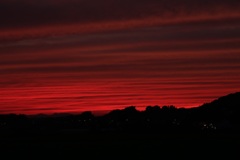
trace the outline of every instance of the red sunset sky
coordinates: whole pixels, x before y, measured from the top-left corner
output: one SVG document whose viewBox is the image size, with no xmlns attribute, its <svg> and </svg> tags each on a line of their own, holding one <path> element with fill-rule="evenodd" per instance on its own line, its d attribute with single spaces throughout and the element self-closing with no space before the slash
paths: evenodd
<svg viewBox="0 0 240 160">
<path fill-rule="evenodd" d="M 240 0 L 235 0 L 0 0 L 0 114 L 13 113 L 19 114 L 58 113 L 66 112 L 73 113 L 78 113 L 82 111 L 100 111 L 120 109 L 133 105 L 140 110 L 149 105 L 174 105 L 178 107 L 196 107 L 224 95 L 235 92 L 240 91 Z"/>
</svg>

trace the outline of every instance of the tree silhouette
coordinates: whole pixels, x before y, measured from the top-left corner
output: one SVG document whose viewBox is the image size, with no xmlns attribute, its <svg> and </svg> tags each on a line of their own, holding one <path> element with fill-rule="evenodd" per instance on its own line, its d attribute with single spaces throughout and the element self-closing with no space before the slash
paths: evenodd
<svg viewBox="0 0 240 160">
<path fill-rule="evenodd" d="M 121 109 L 114 110 L 102 116 L 95 117 L 91 111 L 86 111 L 78 115 L 64 114 L 45 115 L 29 117 L 25 115 L 7 114 L 9 115 L 0 115 L 0 131 L 22 130 L 64 130 L 71 129 L 90 130 L 88 131 L 96 130 L 100 131 L 104 130 L 119 131 L 128 130 L 154 131 L 189 130 L 207 130 L 211 131 L 216 130 L 240 130 L 240 120 L 239 116 L 240 112 L 239 108 L 240 104 L 239 100 L 240 98 L 240 92 L 234 94 L 230 94 L 226 96 L 221 97 L 214 101 L 195 108 L 177 108 L 173 105 L 167 106 L 147 106 L 144 111 L 138 111 L 135 106 L 131 106 Z"/>
</svg>

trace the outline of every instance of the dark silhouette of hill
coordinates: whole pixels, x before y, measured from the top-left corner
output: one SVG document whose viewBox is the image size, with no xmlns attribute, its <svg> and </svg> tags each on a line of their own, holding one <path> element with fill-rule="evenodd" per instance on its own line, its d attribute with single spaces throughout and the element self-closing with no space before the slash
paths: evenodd
<svg viewBox="0 0 240 160">
<path fill-rule="evenodd" d="M 177 108 L 174 106 L 147 106 L 144 111 L 138 111 L 135 106 L 130 106 L 123 109 L 114 110 L 102 116 L 94 116 L 90 110 L 77 115 L 67 114 L 39 115 L 28 117 L 30 116 L 13 114 L 5 115 L 0 115 L 0 131 L 22 130 L 58 130 L 105 131 L 144 131 L 162 131 L 160 132 L 176 130 L 180 131 L 199 130 L 240 130 L 240 92 L 236 92 L 219 98 L 209 103 L 206 103 L 199 107 L 186 109 L 187 108 Z"/>
<path fill-rule="evenodd" d="M 194 110 L 193 116 L 195 116 L 196 117 L 192 119 L 196 119 L 206 122 L 205 127 L 210 127 L 209 125 L 213 126 L 219 129 L 235 129 L 239 130 L 240 128 L 240 92 L 236 92 L 219 98 L 209 103 L 206 103 L 201 106 L 198 107 L 191 110 Z"/>
<path fill-rule="evenodd" d="M 84 157 L 92 158 L 96 155 L 100 156 L 103 152 L 105 157 L 108 150 L 112 154 L 125 158 L 131 156 L 134 158 L 160 158 L 164 157 L 173 158 L 175 154 L 178 156 L 174 158 L 187 157 L 190 153 L 199 157 L 205 158 L 210 156 L 222 158 L 223 154 L 227 156 L 226 158 L 230 159 L 237 156 L 239 152 L 237 147 L 240 141 L 240 127 L 239 114 L 240 92 L 221 97 L 211 102 L 195 108 L 177 108 L 174 106 L 147 106 L 144 111 L 137 110 L 135 106 L 130 106 L 123 109 L 113 110 L 106 114 L 101 116 L 95 116 L 90 110 L 77 115 L 67 114 L 39 115 L 33 116 L 10 114 L 4 115 L 0 115 L 0 151 L 1 155 L 7 154 L 7 156 L 14 155 L 13 153 L 20 155 L 27 152 L 27 155 L 41 155 L 45 156 L 52 155 L 56 156 L 71 155 L 79 158 Z"/>
<path fill-rule="evenodd" d="M 204 104 L 198 108 L 200 108 L 212 109 L 219 110 L 229 110 L 240 111 L 240 92 L 235 92 L 237 93 L 232 93 L 225 96 L 223 96 L 209 103 Z"/>
</svg>

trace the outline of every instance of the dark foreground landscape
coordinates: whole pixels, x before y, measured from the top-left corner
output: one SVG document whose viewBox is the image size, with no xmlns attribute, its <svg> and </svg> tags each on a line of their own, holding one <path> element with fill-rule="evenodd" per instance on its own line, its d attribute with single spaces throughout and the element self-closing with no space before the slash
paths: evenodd
<svg viewBox="0 0 240 160">
<path fill-rule="evenodd" d="M 239 159 L 240 133 L 240 93 L 234 93 L 220 98 L 214 101 L 195 108 L 187 109 L 182 108 L 178 109 L 173 106 L 148 106 L 145 111 L 137 111 L 133 105 L 122 110 L 114 110 L 102 116 L 95 116 L 89 111 L 76 115 L 67 114 L 39 115 L 31 116 L 10 114 L 8 115 L 0 115 L 0 152 L 2 156 L 18 156 L 34 159 L 42 157 L 47 159 L 48 156 L 61 157 L 65 156 L 80 159 L 98 158 L 99 159 L 110 157 L 112 159 L 125 158 L 165 159 L 178 158 L 201 159 L 218 158 Z"/>
</svg>

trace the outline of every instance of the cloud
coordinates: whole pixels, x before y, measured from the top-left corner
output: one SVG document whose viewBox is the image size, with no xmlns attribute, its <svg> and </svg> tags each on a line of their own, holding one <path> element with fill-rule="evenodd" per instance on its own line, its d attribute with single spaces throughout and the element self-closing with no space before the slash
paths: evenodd
<svg viewBox="0 0 240 160">
<path fill-rule="evenodd" d="M 214 23 L 235 23 L 239 22 L 240 14 L 239 10 L 240 2 L 232 0 L 232 1 L 223 0 L 216 3 L 215 1 L 200 1 L 178 0 L 168 1 L 162 0 L 158 1 L 154 0 L 147 1 L 147 0 L 138 1 L 134 0 L 129 1 L 109 0 L 73 1 L 64 1 L 64 0 L 57 2 L 52 0 L 48 1 L 33 1 L 23 0 L 21 1 L 1 1 L 0 6 L 2 6 L 0 10 L 0 15 L 7 15 L 0 18 L 1 23 L 0 40 L 4 41 L 9 39 L 40 38 L 48 36 L 59 36 L 67 34 L 79 34 L 93 32 L 99 32 L 117 30 L 123 30 L 131 28 L 178 24 L 193 23 L 206 23 L 206 25 L 215 21 Z"/>
<path fill-rule="evenodd" d="M 239 68 L 239 53 L 240 49 L 238 45 L 240 41 L 239 37 L 240 33 L 238 29 L 227 26 L 213 27 L 191 25 L 181 26 L 163 27 L 148 29 L 137 29 L 129 31 L 114 32 L 108 33 L 94 33 L 83 35 L 66 35 L 62 37 L 47 37 L 42 39 L 30 40 L 26 40 L 0 45 L 1 53 L 1 65 L 0 72 L 6 75 L 19 74 L 17 75 L 26 74 L 30 76 L 36 74 L 41 77 L 52 77 L 57 76 L 63 77 L 70 74 L 70 78 L 74 77 L 93 78 L 121 78 L 153 76 L 157 78 L 164 76 L 171 77 L 175 75 L 185 74 L 192 75 L 198 74 L 204 76 L 206 71 L 217 74 L 219 72 L 237 72 Z"/>
<path fill-rule="evenodd" d="M 196 106 L 239 89 L 240 53 L 240 14 L 239 9 L 240 1 L 228 0 L 211 1 L 207 0 L 175 0 L 169 1 L 163 0 L 78 0 L 1 0 L 0 5 L 0 21 L 0 71 L 1 75 L 0 82 L 0 113 L 13 112 L 19 113 L 58 112 L 75 112 L 85 110 L 105 110 L 133 105 L 144 107 L 148 105 L 168 105 L 172 104 L 181 107 L 189 107 Z"/>
</svg>

